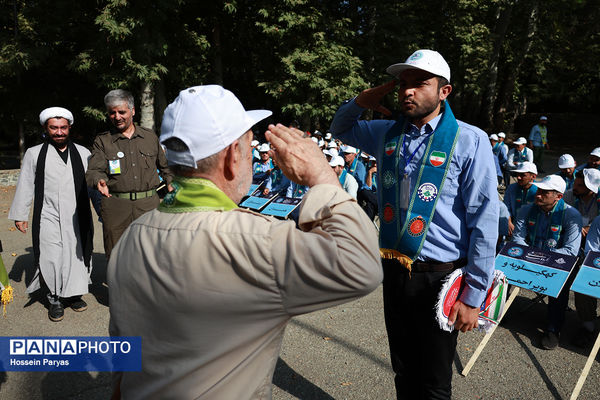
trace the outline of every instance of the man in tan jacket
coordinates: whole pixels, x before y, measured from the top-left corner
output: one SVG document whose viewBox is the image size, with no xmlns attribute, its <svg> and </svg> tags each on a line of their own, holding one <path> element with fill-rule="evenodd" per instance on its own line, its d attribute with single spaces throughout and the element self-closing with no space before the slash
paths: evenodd
<svg viewBox="0 0 600 400">
<path fill-rule="evenodd" d="M 108 281 L 110 289 L 110 334 L 114 336 L 142 336 L 142 371 L 118 373 L 114 376 L 115 395 L 135 398 L 271 399 L 271 382 L 286 324 L 292 317 L 353 300 L 374 290 L 381 283 L 382 275 L 376 231 L 366 215 L 349 195 L 343 191 L 336 176 L 315 143 L 302 137 L 302 132 L 279 125 L 271 125 L 265 135 L 272 145 L 271 154 L 285 175 L 299 184 L 311 187 L 301 205 L 298 230 L 293 221 L 283 221 L 240 209 L 236 205 L 248 191 L 252 180 L 252 126 L 272 113 L 265 110 L 247 111 L 232 93 L 216 85 L 194 87 L 184 90 L 166 110 L 163 120 L 161 142 L 167 147 L 167 157 L 175 175 L 172 192 L 167 195 L 159 208 L 144 215 L 131 224 L 115 248 L 108 267 Z"/>
</svg>

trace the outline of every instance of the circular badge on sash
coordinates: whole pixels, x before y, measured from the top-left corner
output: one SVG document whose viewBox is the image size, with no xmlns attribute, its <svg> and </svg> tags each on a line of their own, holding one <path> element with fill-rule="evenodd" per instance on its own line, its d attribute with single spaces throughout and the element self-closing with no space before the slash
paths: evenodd
<svg viewBox="0 0 600 400">
<path fill-rule="evenodd" d="M 546 246 L 549 248 L 553 248 L 557 246 L 557 241 L 555 239 L 551 238 L 546 241 Z"/>
<path fill-rule="evenodd" d="M 417 193 L 420 199 L 425 202 L 429 202 L 433 200 L 437 197 L 438 190 L 437 190 L 436 186 L 431 183 L 423 183 L 418 189 Z"/>
<path fill-rule="evenodd" d="M 422 235 L 424 231 L 425 225 L 425 220 L 420 216 L 414 218 L 409 221 L 409 225 L 408 232 L 410 236 L 416 237 Z"/>
<path fill-rule="evenodd" d="M 388 171 L 386 171 L 383 175 L 383 186 L 387 189 L 393 186 L 396 182 L 396 181 L 392 172 Z"/>
<path fill-rule="evenodd" d="M 600 257 L 593 259 L 593 265 L 598 268 L 600 268 Z"/>
<path fill-rule="evenodd" d="M 124 157 L 124 153 L 120 151 L 117 153 L 117 157 L 119 158 L 123 158 Z"/>
<path fill-rule="evenodd" d="M 508 250 L 508 255 L 511 256 L 515 257 L 519 257 L 523 255 L 523 250 L 519 247 L 513 247 Z"/>
<path fill-rule="evenodd" d="M 384 207 L 383 212 L 383 216 L 384 222 L 389 223 L 393 221 L 395 217 L 395 214 L 394 209 L 390 203 L 387 203 Z"/>
</svg>

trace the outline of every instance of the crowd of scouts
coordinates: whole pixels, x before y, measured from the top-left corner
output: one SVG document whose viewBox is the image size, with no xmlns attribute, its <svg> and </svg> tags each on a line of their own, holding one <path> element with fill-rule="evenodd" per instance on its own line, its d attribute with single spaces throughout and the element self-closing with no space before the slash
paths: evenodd
<svg viewBox="0 0 600 400">
<path fill-rule="evenodd" d="M 503 132 L 489 135 L 498 174 L 499 188 L 505 190 L 500 209 L 498 250 L 509 241 L 550 251 L 578 257 L 580 265 L 588 251 L 599 251 L 600 225 L 599 212 L 600 162 L 600 147 L 593 149 L 589 154 L 587 163 L 577 166 L 574 157 L 567 153 L 559 157 L 556 172 L 537 181 L 538 172 L 543 172 L 542 161 L 544 150 L 549 148 L 546 127 L 547 117 L 542 116 L 538 124 L 533 127 L 528 141 L 522 136 L 513 142 L 514 147 L 509 150 L 504 140 L 506 136 Z M 542 347 L 549 350 L 556 348 L 559 343 L 560 333 L 564 323 L 569 295 L 569 286 L 577 273 L 572 273 L 569 280 L 557 298 L 548 297 L 548 312 L 547 325 L 540 342 Z M 575 346 L 584 347 L 590 345 L 594 338 L 596 313 L 596 299 L 579 293 L 575 293 L 576 310 L 582 324 L 571 341 Z M 511 177 L 517 182 L 511 183 Z"/>
<path fill-rule="evenodd" d="M 332 139 L 331 133 L 323 134 L 317 130 L 311 136 L 311 140 L 321 149 L 329 164 L 338 177 L 340 183 L 345 191 L 358 201 L 371 220 L 375 220 L 378 214 L 377 189 L 376 177 L 377 173 L 377 166 L 375 157 L 348 145 L 344 145 L 341 141 Z M 253 183 L 261 185 L 259 189 L 263 196 L 277 194 L 287 197 L 296 198 L 303 198 L 309 188 L 305 186 L 301 186 L 291 181 L 280 170 L 269 155 L 270 143 L 261 143 L 257 140 L 253 140 L 251 144 L 253 151 Z"/>
</svg>

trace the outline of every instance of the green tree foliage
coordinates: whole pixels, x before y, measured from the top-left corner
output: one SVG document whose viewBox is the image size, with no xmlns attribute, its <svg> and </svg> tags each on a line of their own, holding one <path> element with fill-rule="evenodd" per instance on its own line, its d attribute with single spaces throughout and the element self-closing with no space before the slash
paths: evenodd
<svg viewBox="0 0 600 400">
<path fill-rule="evenodd" d="M 194 85 L 216 83 L 234 91 L 248 108 L 270 108 L 276 121 L 300 120 L 304 129 L 326 128 L 341 101 L 357 94 L 361 89 L 388 81 L 386 66 L 403 60 L 419 47 L 439 50 L 451 65 L 453 90 L 451 102 L 458 117 L 491 131 L 510 130 L 516 117 L 527 112 L 594 112 L 600 105 L 600 75 L 597 65 L 600 59 L 600 0 L 406 0 L 399 2 L 376 0 L 345 0 L 340 2 L 320 0 L 237 0 L 205 2 L 186 0 L 98 0 L 75 2 L 60 0 L 6 0 L 0 18 L 0 117 L 0 137 L 6 146 L 15 148 L 20 130 L 31 142 L 39 139 L 38 111 L 48 106 L 61 105 L 74 110 L 77 132 L 89 142 L 95 132 L 106 129 L 102 99 L 107 90 L 121 86 L 135 93 L 139 114 L 153 117 L 159 127 L 162 111 L 181 89 Z M 392 94 L 385 101 L 392 109 L 396 98 Z"/>
</svg>

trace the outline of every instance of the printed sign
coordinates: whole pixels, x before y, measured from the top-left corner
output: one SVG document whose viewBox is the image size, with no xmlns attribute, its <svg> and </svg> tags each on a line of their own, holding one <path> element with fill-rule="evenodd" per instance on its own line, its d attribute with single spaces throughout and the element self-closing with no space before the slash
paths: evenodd
<svg viewBox="0 0 600 400">
<path fill-rule="evenodd" d="M 506 276 L 509 283 L 523 288 L 554 297 L 557 297 L 574 267 L 578 257 L 565 255 L 559 253 L 551 252 L 509 242 L 502 249 L 496 258 L 495 263 L 495 268 L 503 272 Z"/>
<path fill-rule="evenodd" d="M 277 197 L 277 193 L 270 192 L 268 195 L 262 195 L 262 189 L 260 185 L 247 199 L 240 204 L 240 207 L 248 208 L 256 211 L 260 210 L 268 204 L 276 197 Z"/>
<path fill-rule="evenodd" d="M 253 184 L 255 183 L 251 184 L 250 188 L 247 194 L 247 196 L 253 195 L 251 194 L 261 185 L 259 184 Z"/>
<path fill-rule="evenodd" d="M 571 287 L 572 291 L 591 296 L 596 298 L 600 298 L 600 252 L 594 252 L 590 251 L 587 255 Z"/>
<path fill-rule="evenodd" d="M 70 371 L 141 371 L 141 337 L 0 337 L 0 371 L 55 371 L 59 372 Z"/>
<path fill-rule="evenodd" d="M 261 212 L 262 214 L 271 215 L 279 217 L 285 218 L 297 208 L 300 204 L 302 199 L 300 198 L 278 197 L 267 205 Z"/>
</svg>

